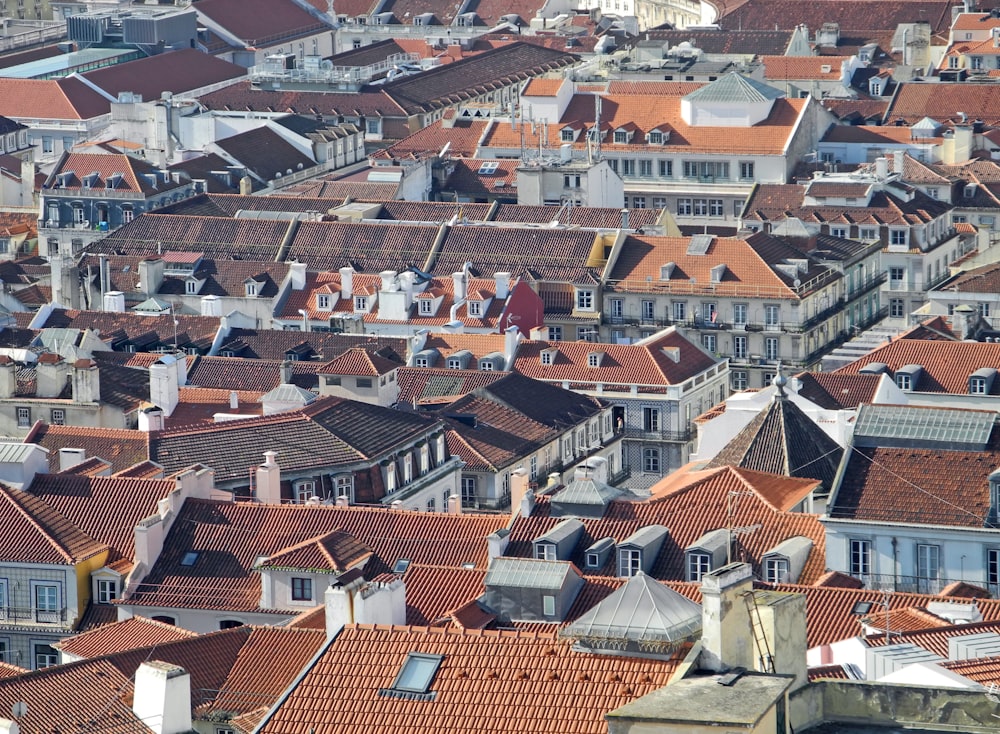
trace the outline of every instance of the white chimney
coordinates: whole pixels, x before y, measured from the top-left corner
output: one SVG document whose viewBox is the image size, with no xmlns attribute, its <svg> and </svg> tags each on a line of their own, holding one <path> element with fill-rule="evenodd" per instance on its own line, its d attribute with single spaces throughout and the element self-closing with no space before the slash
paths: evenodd
<svg viewBox="0 0 1000 734">
<path fill-rule="evenodd" d="M 164 429 L 165 425 L 163 410 L 153 405 L 151 405 L 139 411 L 138 418 L 138 429 L 145 432 L 160 431 Z"/>
<path fill-rule="evenodd" d="M 510 530 L 506 528 L 501 528 L 487 536 L 488 558 L 490 562 L 494 559 L 503 556 L 504 553 L 509 543 L 510 535 Z"/>
<path fill-rule="evenodd" d="M 743 563 L 733 563 L 703 575 L 701 587 L 703 617 L 702 630 L 702 650 L 699 660 L 700 667 L 715 672 L 722 672 L 739 667 L 750 670 L 754 669 L 753 634 L 748 612 L 743 598 L 744 594 L 753 592 L 753 578 L 751 565 Z"/>
<path fill-rule="evenodd" d="M 150 385 L 150 401 L 162 410 L 164 415 L 169 417 L 177 405 L 179 398 L 179 391 L 176 373 L 171 364 L 167 364 L 162 361 L 158 361 L 149 367 Z"/>
<path fill-rule="evenodd" d="M 350 504 L 349 496 L 345 495 L 340 495 L 336 498 L 335 503 L 337 507 L 348 507 Z"/>
<path fill-rule="evenodd" d="M 888 160 L 885 156 L 876 158 L 875 165 L 876 176 L 879 181 L 885 181 L 888 176 Z"/>
<path fill-rule="evenodd" d="M 19 734 L 20 730 L 18 724 L 12 720 L 4 718 L 0 718 L 0 734 Z"/>
<path fill-rule="evenodd" d="M 507 272 L 499 272 L 494 274 L 495 282 L 496 299 L 503 300 L 507 298 L 510 292 L 511 273 Z"/>
<path fill-rule="evenodd" d="M 325 625 L 328 638 L 331 638 L 339 632 L 348 624 L 354 623 L 354 601 L 352 592 L 341 586 L 329 586 L 324 593 L 325 615 Z"/>
<path fill-rule="evenodd" d="M 183 734 L 192 730 L 190 677 L 184 668 L 174 664 L 155 660 L 142 663 L 135 674 L 133 698 L 133 713 L 156 734 Z"/>
<path fill-rule="evenodd" d="M 399 577 L 387 582 L 375 582 L 364 585 L 354 594 L 354 622 L 358 624 L 399 625 L 406 625 L 406 607 L 405 584 Z"/>
<path fill-rule="evenodd" d="M 275 460 L 276 452 L 267 450 L 264 454 L 265 459 L 264 463 L 256 469 L 256 488 L 255 493 L 257 501 L 264 504 L 279 505 L 281 500 L 281 485 L 280 469 Z"/>
<path fill-rule="evenodd" d="M 306 283 L 306 263 L 296 262 L 289 263 L 289 275 L 291 288 L 294 290 L 304 290 Z"/>
<path fill-rule="evenodd" d="M 895 173 L 902 177 L 905 165 L 905 152 L 902 150 L 897 150 L 893 152 L 893 169 Z"/>
<path fill-rule="evenodd" d="M 82 448 L 59 448 L 59 471 L 65 471 L 81 463 L 86 460 L 86 450 Z"/>
<path fill-rule="evenodd" d="M 125 296 L 123 292 L 117 291 L 109 291 L 104 294 L 103 303 L 103 310 L 106 312 L 125 312 Z"/>
<path fill-rule="evenodd" d="M 608 462 L 606 458 L 599 456 L 595 456 L 588 460 L 587 465 L 593 479 L 598 482 L 604 483 L 608 483 Z"/>
<path fill-rule="evenodd" d="M 348 299 L 352 298 L 353 294 L 353 276 L 354 272 L 351 267 L 343 267 L 339 269 L 341 281 L 341 298 Z"/>
<path fill-rule="evenodd" d="M 381 290 L 387 292 L 396 292 L 400 290 L 400 285 L 398 279 L 398 275 L 397 271 L 388 270 L 380 272 L 381 284 Z"/>
<path fill-rule="evenodd" d="M 447 504 L 447 512 L 450 514 L 461 514 L 462 510 L 461 497 L 453 494 L 448 497 Z"/>
<path fill-rule="evenodd" d="M 239 400 L 238 391 L 232 390 L 229 395 L 229 404 L 230 410 L 234 411 L 238 410 L 239 406 Z"/>
<path fill-rule="evenodd" d="M 517 347 L 520 340 L 520 333 L 517 326 L 511 326 L 504 330 L 504 356 L 505 360 L 504 369 L 508 370 L 512 369 L 516 355 Z"/>
<path fill-rule="evenodd" d="M 467 287 L 468 283 L 466 273 L 462 270 L 461 272 L 452 273 L 454 295 L 454 299 L 456 302 L 464 300 L 467 296 Z"/>
<path fill-rule="evenodd" d="M 222 317 L 222 301 L 220 297 L 215 295 L 210 295 L 201 296 L 200 303 L 200 311 L 202 316 L 213 317 Z"/>
</svg>

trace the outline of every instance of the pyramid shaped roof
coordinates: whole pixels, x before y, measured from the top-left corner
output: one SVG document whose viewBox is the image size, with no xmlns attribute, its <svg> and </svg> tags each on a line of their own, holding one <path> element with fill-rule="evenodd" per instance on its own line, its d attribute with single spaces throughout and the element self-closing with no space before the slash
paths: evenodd
<svg viewBox="0 0 1000 734">
<path fill-rule="evenodd" d="M 776 88 L 759 81 L 744 76 L 734 71 L 724 75 L 700 88 L 686 95 L 685 99 L 689 101 L 741 104 L 759 103 L 784 97 L 785 93 Z"/>
<path fill-rule="evenodd" d="M 563 631 L 564 636 L 580 639 L 581 643 L 593 647 L 611 647 L 620 650 L 622 641 L 653 649 L 675 646 L 700 633 L 702 622 L 701 606 L 643 573 L 639 572 L 610 595 L 580 617 Z"/>
<path fill-rule="evenodd" d="M 818 479 L 828 491 L 832 485 L 844 450 L 809 418 L 795 403 L 780 394 L 726 445 L 705 468 L 716 468 L 728 465 L 792 477 Z"/>
</svg>

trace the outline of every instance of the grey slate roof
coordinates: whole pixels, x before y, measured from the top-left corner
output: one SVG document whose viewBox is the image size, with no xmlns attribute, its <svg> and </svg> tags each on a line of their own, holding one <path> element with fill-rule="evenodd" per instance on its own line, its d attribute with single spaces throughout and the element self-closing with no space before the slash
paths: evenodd
<svg viewBox="0 0 1000 734">
<path fill-rule="evenodd" d="M 721 102 L 737 104 L 757 103 L 780 98 L 785 96 L 784 92 L 766 84 L 732 72 L 686 95 L 685 99 L 690 101 L 707 102 Z"/>
<path fill-rule="evenodd" d="M 499 557 L 492 560 L 484 581 L 484 586 L 492 586 L 547 589 L 560 589 L 568 575 L 576 572 L 572 563 L 565 561 L 550 561 L 520 558 Z"/>
</svg>

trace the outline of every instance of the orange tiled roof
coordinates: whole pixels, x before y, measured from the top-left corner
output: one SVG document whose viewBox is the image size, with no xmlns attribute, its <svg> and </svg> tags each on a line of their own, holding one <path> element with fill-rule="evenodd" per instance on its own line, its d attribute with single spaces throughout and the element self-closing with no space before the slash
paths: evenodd
<svg viewBox="0 0 1000 734">
<path fill-rule="evenodd" d="M 128 605 L 259 611 L 260 579 L 251 569 L 258 558 L 338 528 L 371 548 L 377 557 L 370 560 L 365 572 L 370 575 L 390 569 L 397 559 L 406 558 L 417 564 L 457 567 L 470 562 L 478 568 L 486 568 L 486 536 L 507 524 L 508 516 L 408 512 L 379 507 L 317 507 L 187 500 L 174 524 L 158 561 L 128 601 Z M 193 568 L 179 564 L 188 550 L 201 551 L 203 555 Z"/>
<path fill-rule="evenodd" d="M 924 368 L 915 387 L 918 392 L 969 394 L 969 375 L 982 368 L 1000 369 L 1000 344 L 996 343 L 962 341 L 963 342 L 902 338 L 885 344 L 852 363 L 837 370 L 837 374 L 856 375 L 864 365 L 877 362 L 886 364 L 891 372 L 911 363 L 920 365 Z M 1000 385 L 994 384 L 991 393 L 1000 395 Z"/>
<path fill-rule="evenodd" d="M 344 573 L 350 568 L 362 563 L 372 556 L 372 552 L 348 533 L 335 530 L 279 550 L 273 553 L 260 563 L 259 568 L 303 570 L 317 571 L 321 570 L 333 573 Z"/>
<path fill-rule="evenodd" d="M 1000 19 L 992 17 L 990 13 L 970 13 L 962 12 L 957 15 L 952 25 L 952 31 L 973 31 L 980 30 L 989 31 L 995 27 L 1000 27 Z"/>
<path fill-rule="evenodd" d="M 40 424 L 26 437 L 25 441 L 41 445 L 49 451 L 48 457 L 51 472 L 59 471 L 59 448 L 84 448 L 88 456 L 96 456 L 112 462 L 112 472 L 118 472 L 126 469 L 149 458 L 148 447 L 149 434 L 127 429 L 104 429 L 73 426 L 58 426 L 46 424 Z"/>
<path fill-rule="evenodd" d="M 753 126 L 740 129 L 737 135 L 731 127 L 688 125 L 681 116 L 682 94 L 659 94 L 656 105 L 649 104 L 649 93 L 641 94 L 603 94 L 602 126 L 614 131 L 631 123 L 637 127 L 629 143 L 614 143 L 611 134 L 601 143 L 606 155 L 614 155 L 616 151 L 657 150 L 666 155 L 701 152 L 718 154 L 727 153 L 782 155 L 805 108 L 807 99 L 776 99 L 767 118 Z M 522 143 L 530 148 L 538 148 L 541 124 L 514 131 L 510 125 L 494 125 L 482 139 L 483 154 L 492 149 L 520 149 Z M 592 127 L 594 118 L 594 103 L 592 94 L 575 94 L 560 121 L 546 124 L 548 141 L 560 141 L 563 127 L 571 126 L 579 130 Z M 650 146 L 646 141 L 646 133 L 665 124 L 670 125 L 670 138 L 664 145 Z M 582 133 L 572 145 L 579 150 L 586 150 L 588 142 Z"/>
<path fill-rule="evenodd" d="M 840 79 L 842 63 L 850 62 L 850 56 L 763 56 L 758 59 L 765 65 L 765 79 L 770 80 L 816 80 L 835 81 Z"/>
<path fill-rule="evenodd" d="M 318 734 L 331 734 L 355 729 L 363 719 L 370 734 L 390 734 L 404 730 L 426 729 L 431 713 L 436 731 L 533 731 L 548 734 L 562 733 L 595 734 L 608 730 L 604 714 L 666 684 L 687 650 L 683 650 L 668 660 L 604 656 L 572 651 L 570 643 L 537 634 L 443 628 L 346 626 L 306 675 L 261 726 L 261 734 L 290 734 L 299 732 L 305 716 Z M 436 693 L 433 701 L 418 700 L 413 696 L 382 695 L 379 691 L 390 688 L 409 652 L 417 651 L 444 657 L 430 687 Z"/>
<path fill-rule="evenodd" d="M 837 373 L 812 373 L 806 372 L 795 376 L 800 383 L 798 394 L 822 408 L 829 410 L 836 410 L 857 408 L 861 404 L 872 402 L 880 379 L 880 375 L 852 375 Z"/>
<path fill-rule="evenodd" d="M 128 618 L 63 640 L 53 645 L 58 649 L 77 658 L 92 658 L 114 653 L 127 649 L 157 645 L 170 641 L 193 637 L 197 634 L 176 626 L 139 616 Z"/>
<path fill-rule="evenodd" d="M 411 564 L 403 577 L 406 588 L 407 624 L 434 626 L 450 623 L 449 613 L 482 595 L 484 589 L 483 584 L 486 571 L 484 567 L 470 569 L 420 564 Z"/>
<path fill-rule="evenodd" d="M 521 96 L 542 97 L 555 97 L 564 82 L 563 78 L 549 78 L 535 77 L 529 81 L 521 91 Z"/>
<path fill-rule="evenodd" d="M 108 550 L 108 546 L 87 535 L 63 515 L 32 494 L 0 485 L 0 560 L 17 563 L 38 563 L 62 565 L 73 565 L 85 559 L 94 557 Z"/>
</svg>

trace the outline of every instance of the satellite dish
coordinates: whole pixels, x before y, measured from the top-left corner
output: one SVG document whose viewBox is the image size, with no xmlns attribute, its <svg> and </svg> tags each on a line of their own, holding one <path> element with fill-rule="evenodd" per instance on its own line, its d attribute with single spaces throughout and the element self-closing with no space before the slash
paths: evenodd
<svg viewBox="0 0 1000 734">
<path fill-rule="evenodd" d="M 14 719 L 17 720 L 23 718 L 27 713 L 27 704 L 19 701 L 13 704 L 11 708 L 11 712 Z"/>
<path fill-rule="evenodd" d="M 801 284 L 801 283 L 800 279 L 796 278 L 795 278 L 793 282 L 793 286 L 795 287 L 799 287 Z"/>
</svg>

